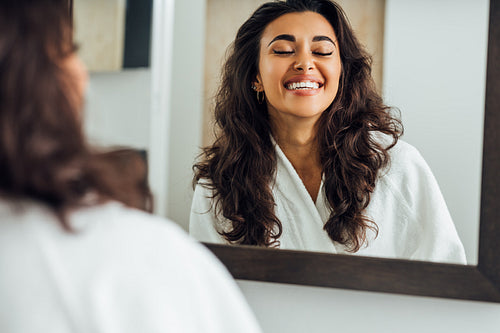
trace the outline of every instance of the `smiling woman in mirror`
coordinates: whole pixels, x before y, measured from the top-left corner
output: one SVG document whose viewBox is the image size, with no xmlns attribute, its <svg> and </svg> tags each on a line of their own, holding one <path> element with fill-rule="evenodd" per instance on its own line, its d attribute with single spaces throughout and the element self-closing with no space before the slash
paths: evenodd
<svg viewBox="0 0 500 333">
<path fill-rule="evenodd" d="M 218 128 L 215 143 L 204 149 L 199 161 L 195 166 L 195 189 L 190 220 L 190 233 L 201 241 L 218 243 L 252 245 L 299 250 L 455 263 L 466 263 L 464 250 L 436 181 L 426 163 L 415 148 L 399 139 L 402 134 L 402 125 L 391 108 L 385 105 L 376 90 L 371 74 L 371 58 L 357 40 L 342 9 L 329 0 L 290 0 L 265 3 L 239 29 L 223 69 L 221 85 L 216 96 L 215 117 Z"/>
</svg>

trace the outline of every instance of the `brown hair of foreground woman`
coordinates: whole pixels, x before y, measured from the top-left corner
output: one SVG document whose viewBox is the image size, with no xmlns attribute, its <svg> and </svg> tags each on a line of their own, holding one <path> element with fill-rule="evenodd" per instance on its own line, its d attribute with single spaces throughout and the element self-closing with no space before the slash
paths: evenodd
<svg viewBox="0 0 500 333">
<path fill-rule="evenodd" d="M 232 223 L 232 229 L 220 232 L 230 243 L 267 246 L 277 246 L 283 228 L 274 211 L 275 205 L 271 188 L 276 170 L 276 157 L 272 139 L 273 125 L 269 112 L 269 103 L 262 102 L 262 97 L 252 89 L 259 74 L 259 56 L 262 35 L 269 24 L 285 14 L 311 12 L 321 14 L 332 27 L 336 36 L 340 52 L 341 70 L 337 92 L 330 104 L 322 113 L 316 124 L 316 141 L 326 197 L 332 211 L 323 228 L 332 240 L 345 245 L 354 253 L 365 243 L 367 229 L 378 230 L 377 225 L 362 213 L 370 201 L 378 172 L 389 163 L 388 150 L 394 146 L 402 133 L 402 126 L 399 120 L 391 114 L 391 109 L 385 105 L 376 90 L 371 74 L 371 58 L 356 38 L 343 10 L 334 2 L 326 0 L 290 0 L 264 3 L 240 28 L 230 49 L 222 74 L 222 82 L 216 96 L 215 119 L 217 127 L 216 139 L 212 146 L 204 148 L 200 161 L 194 167 L 195 174 L 194 181 L 212 190 L 214 202 L 212 208 L 216 215 L 221 215 Z M 392 136 L 392 143 L 387 146 L 373 139 L 375 131 Z"/>
<path fill-rule="evenodd" d="M 75 48 L 72 39 L 72 32 L 67 0 L 37 1 L 22 1 L 9 0 L 0 2 L 0 82 L 0 196 L 13 199 L 28 198 L 45 203 L 55 211 L 66 229 L 70 229 L 65 218 L 67 212 L 72 208 L 84 205 L 91 205 L 111 198 L 150 212 L 152 208 L 151 194 L 145 185 L 146 170 L 144 164 L 134 152 L 125 150 L 115 153 L 94 151 L 87 145 L 82 130 L 81 116 L 84 90 L 87 79 L 85 69 L 74 54 Z M 124 156 L 134 162 L 124 166 Z"/>
</svg>

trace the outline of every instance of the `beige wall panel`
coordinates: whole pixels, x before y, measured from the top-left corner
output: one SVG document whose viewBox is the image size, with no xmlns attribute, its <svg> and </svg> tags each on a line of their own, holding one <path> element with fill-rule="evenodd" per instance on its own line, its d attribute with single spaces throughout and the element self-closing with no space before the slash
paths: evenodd
<svg viewBox="0 0 500 333">
<path fill-rule="evenodd" d="M 209 145 L 213 140 L 214 125 L 213 118 L 213 98 L 219 84 L 221 68 L 224 61 L 226 50 L 234 38 L 238 29 L 260 4 L 267 2 L 260 0 L 207 0 L 205 71 L 203 136 L 203 145 Z M 369 53 L 374 56 L 373 75 L 379 91 L 382 86 L 382 68 L 385 0 L 344 0 L 338 2 L 346 12 L 355 31 L 362 44 L 366 46 Z"/>
<path fill-rule="evenodd" d="M 78 52 L 81 59 L 90 71 L 108 71 L 121 70 L 123 59 L 125 16 L 126 0 L 74 0 L 74 23 L 75 31 L 74 35 L 75 41 L 79 46 Z"/>
<path fill-rule="evenodd" d="M 385 6 L 385 0 L 337 0 L 336 2 L 344 9 L 356 35 L 361 43 L 365 46 L 369 53 L 373 57 L 372 74 L 379 92 L 382 90 L 383 74 L 383 58 L 384 36 Z"/>
<path fill-rule="evenodd" d="M 267 2 L 262 0 L 247 0 L 243 1 L 233 0 L 207 0 L 207 5 L 205 63 L 204 109 L 203 134 L 202 142 L 205 147 L 213 141 L 213 133 L 214 125 L 212 112 L 213 108 L 214 97 L 220 81 L 221 66 L 222 67 L 227 49 L 235 37 L 238 29 L 249 16 L 257 9 L 260 4 Z"/>
</svg>

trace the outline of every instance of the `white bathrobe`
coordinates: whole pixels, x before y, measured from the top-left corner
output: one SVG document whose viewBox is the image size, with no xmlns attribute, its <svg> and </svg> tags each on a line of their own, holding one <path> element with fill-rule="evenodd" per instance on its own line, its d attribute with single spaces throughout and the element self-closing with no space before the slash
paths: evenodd
<svg viewBox="0 0 500 333">
<path fill-rule="evenodd" d="M 395 147 L 389 150 L 391 162 L 388 167 L 380 171 L 371 200 L 364 214 L 377 224 L 379 231 L 377 237 L 373 231 L 367 230 L 368 243 L 354 255 L 466 264 L 465 252 L 437 183 L 429 167 L 416 149 L 403 141 L 399 140 Z M 275 212 L 283 227 L 283 234 L 279 239 L 281 249 L 287 249 L 333 253 L 349 254 L 344 246 L 331 240 L 322 228 L 330 215 L 331 209 L 327 202 L 322 183 L 315 203 L 311 198 L 298 174 L 276 143 L 277 167 L 275 184 L 271 184 L 273 196 L 276 204 Z M 199 184 L 195 187 L 190 219 L 190 234 L 201 241 L 212 243 L 228 243 L 216 230 L 228 230 L 230 223 L 221 217 L 216 218 L 211 209 L 211 191 Z"/>
<path fill-rule="evenodd" d="M 73 212 L 68 218 L 76 233 L 65 232 L 52 213 L 46 206 L 31 202 L 23 202 L 19 206 L 0 198 L 0 333 L 19 333 L 42 332 L 50 333 L 83 332 L 133 333 L 144 332 L 260 332 L 257 322 L 234 281 L 215 256 L 184 233 L 178 226 L 167 220 L 138 211 L 113 202 Z"/>
</svg>

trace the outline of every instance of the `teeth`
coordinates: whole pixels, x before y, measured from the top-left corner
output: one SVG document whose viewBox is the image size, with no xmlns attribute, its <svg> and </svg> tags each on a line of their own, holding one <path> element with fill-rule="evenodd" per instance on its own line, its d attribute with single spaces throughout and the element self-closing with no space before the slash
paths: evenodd
<svg viewBox="0 0 500 333">
<path fill-rule="evenodd" d="M 304 89 L 317 89 L 319 88 L 319 84 L 316 82 L 306 81 L 302 81 L 300 82 L 294 82 L 287 85 L 287 89 L 291 90 Z"/>
</svg>

